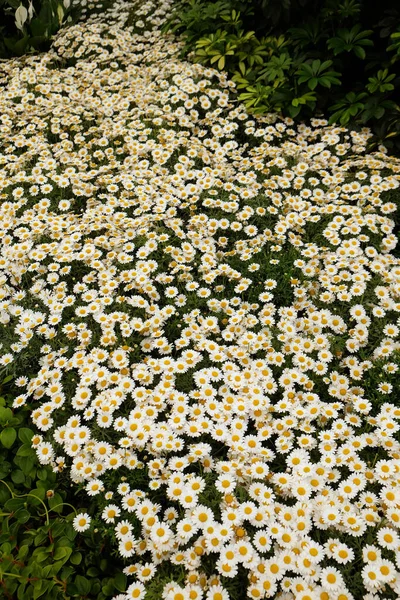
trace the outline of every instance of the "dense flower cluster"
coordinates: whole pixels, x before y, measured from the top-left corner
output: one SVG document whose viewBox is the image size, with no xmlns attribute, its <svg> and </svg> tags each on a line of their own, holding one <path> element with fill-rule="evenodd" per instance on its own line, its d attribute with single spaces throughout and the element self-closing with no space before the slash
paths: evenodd
<svg viewBox="0 0 400 600">
<path fill-rule="evenodd" d="M 399 388 L 400 266 L 393 218 L 400 181 L 400 162 L 383 153 L 364 154 L 370 131 L 353 132 L 318 119 L 300 127 L 276 116 L 251 118 L 235 100 L 234 90 L 223 74 L 178 60 L 179 44 L 158 32 L 170 4 L 150 1 L 136 5 L 120 2 L 104 16 L 60 31 L 49 53 L 3 62 L 0 99 L 0 328 L 2 368 L 16 367 L 22 394 L 15 399 L 14 408 L 33 401 L 32 418 L 39 432 L 33 440 L 40 462 L 59 470 L 69 467 L 72 481 L 99 498 L 101 519 L 113 529 L 121 556 L 134 561 L 124 569 L 135 580 L 117 600 L 142 599 L 160 564 L 185 567 L 186 581 L 164 585 L 163 600 L 230 600 L 229 582 L 244 576 L 248 599 L 358 600 L 351 587 L 354 570 L 360 574 L 364 599 L 400 596 L 400 409 L 391 398 Z M 89 528 L 92 518 L 84 512 L 73 521 L 78 532 Z"/>
</svg>

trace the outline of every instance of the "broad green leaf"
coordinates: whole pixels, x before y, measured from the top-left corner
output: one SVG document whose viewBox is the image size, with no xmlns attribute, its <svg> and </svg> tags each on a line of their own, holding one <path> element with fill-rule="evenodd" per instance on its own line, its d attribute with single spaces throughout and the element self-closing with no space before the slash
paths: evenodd
<svg viewBox="0 0 400 600">
<path fill-rule="evenodd" d="M 0 441 L 3 446 L 8 449 L 12 446 L 17 436 L 16 430 L 14 428 L 8 427 L 4 429 L 3 429 L 0 434 Z"/>
<path fill-rule="evenodd" d="M 84 577 L 80 575 L 77 575 L 74 581 L 75 584 L 78 591 L 81 595 L 86 595 L 90 592 L 91 585 L 90 581 Z"/>
<path fill-rule="evenodd" d="M 127 583 L 127 578 L 125 574 L 123 573 L 119 573 L 115 576 L 114 580 L 116 589 L 121 592 L 125 592 Z"/>
<path fill-rule="evenodd" d="M 30 445 L 32 437 L 33 437 L 34 433 L 31 429 L 24 427 L 18 430 L 18 437 L 20 441 L 24 444 L 28 444 Z"/>
<path fill-rule="evenodd" d="M 28 444 L 24 444 L 18 449 L 17 454 L 17 456 L 26 457 L 31 457 L 36 456 L 34 449 L 29 445 Z"/>
<path fill-rule="evenodd" d="M 21 508 L 24 508 L 24 505 L 26 501 L 25 498 L 12 498 L 8 500 L 7 501 L 4 506 L 5 510 L 13 512 Z"/>
<path fill-rule="evenodd" d="M 11 477 L 12 481 L 16 484 L 20 484 L 24 482 L 25 481 L 25 477 L 24 473 L 20 470 L 16 470 L 11 473 Z"/>
<path fill-rule="evenodd" d="M 48 472 L 48 468 L 47 470 L 44 466 L 43 468 L 38 468 L 37 471 L 37 476 L 41 481 L 45 481 L 47 480 Z"/>
</svg>

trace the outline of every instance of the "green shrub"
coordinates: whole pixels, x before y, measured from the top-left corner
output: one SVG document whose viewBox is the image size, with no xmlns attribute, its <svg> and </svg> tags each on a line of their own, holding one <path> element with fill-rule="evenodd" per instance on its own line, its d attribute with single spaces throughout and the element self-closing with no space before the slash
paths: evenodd
<svg viewBox="0 0 400 600">
<path fill-rule="evenodd" d="M 90 530 L 78 534 L 71 523 L 78 512 L 82 512 L 79 501 L 71 489 L 69 479 L 62 473 L 55 473 L 50 466 L 41 466 L 30 443 L 34 433 L 28 426 L 30 409 L 27 405 L 14 413 L 11 408 L 13 394 L 4 392 L 10 385 L 8 376 L 0 388 L 0 597 L 5 600 L 60 600 L 72 598 L 88 598 L 103 600 L 126 590 L 127 579 L 108 550 L 107 538 L 110 534 L 101 522 L 93 519 Z M 86 495 L 84 511 L 91 512 Z"/>
<path fill-rule="evenodd" d="M 236 0 L 218 0 L 214 3 L 203 0 L 182 0 L 162 31 L 181 33 L 185 42 L 181 56 L 191 54 L 195 62 L 228 71 L 239 90 L 238 99 L 244 102 L 249 112 L 260 114 L 278 112 L 285 116 L 301 119 L 323 115 L 331 122 L 347 126 L 370 127 L 375 134 L 370 149 L 382 143 L 393 150 L 400 150 L 400 107 L 395 100 L 400 82 L 399 70 L 400 48 L 400 11 L 392 10 L 388 2 L 379 5 L 379 10 L 367 0 L 352 0 L 315 2 L 311 0 L 259 0 L 255 2 L 240 2 Z"/>
</svg>

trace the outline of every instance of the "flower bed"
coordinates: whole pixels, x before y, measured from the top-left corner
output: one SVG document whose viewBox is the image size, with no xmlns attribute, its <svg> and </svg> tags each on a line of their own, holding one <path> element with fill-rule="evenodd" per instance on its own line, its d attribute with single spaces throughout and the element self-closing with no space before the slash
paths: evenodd
<svg viewBox="0 0 400 600">
<path fill-rule="evenodd" d="M 365 154 L 370 130 L 350 131 L 320 118 L 294 128 L 291 119 L 249 118 L 223 73 L 178 60 L 179 44 L 159 32 L 170 4 L 118 3 L 104 15 L 60 31 L 48 53 L 4 62 L 0 100 L 1 185 L 0 224 L 0 333 L 3 371 L 14 374 L 21 393 L 14 401 L 14 409 L 33 399 L 32 420 L 38 432 L 32 440 L 41 464 L 69 472 L 73 484 L 98 498 L 98 514 L 85 514 L 73 522 L 79 532 L 102 520 L 113 529 L 124 573 L 135 578 L 120 599 L 221 600 L 264 597 L 305 600 L 397 598 L 400 593 L 400 536 L 398 365 L 399 359 L 400 266 L 396 232 L 400 161 L 383 153 Z"/>
</svg>

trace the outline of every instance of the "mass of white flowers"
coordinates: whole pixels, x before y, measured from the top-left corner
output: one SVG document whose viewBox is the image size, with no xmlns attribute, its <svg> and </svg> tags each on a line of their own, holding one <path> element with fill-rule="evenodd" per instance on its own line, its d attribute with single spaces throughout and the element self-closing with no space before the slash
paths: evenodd
<svg viewBox="0 0 400 600">
<path fill-rule="evenodd" d="M 118 600 L 141 600 L 161 565 L 184 568 L 185 580 L 164 585 L 162 600 L 230 600 L 230 585 L 237 577 L 243 582 L 242 598 L 294 600 L 361 600 L 352 589 L 353 571 L 360 579 L 364 600 L 400 597 L 400 461 L 398 383 L 400 312 L 400 262 L 393 216 L 399 203 L 400 161 L 384 152 L 365 153 L 370 130 L 351 131 L 316 117 L 303 126 L 275 115 L 251 118 L 237 101 L 234 86 L 223 73 L 178 59 L 181 43 L 159 31 L 171 8 L 170 1 L 118 2 L 104 15 L 60 30 L 49 52 L 3 61 L 0 70 L 0 365 L 4 371 L 15 367 L 21 393 L 14 401 L 15 409 L 29 401 L 38 433 L 32 440 L 40 462 L 69 472 L 73 483 L 99 499 L 99 519 L 114 530 L 123 570 L 133 579 Z M 73 523 L 78 532 L 89 528 L 94 516 L 81 512 Z"/>
</svg>

